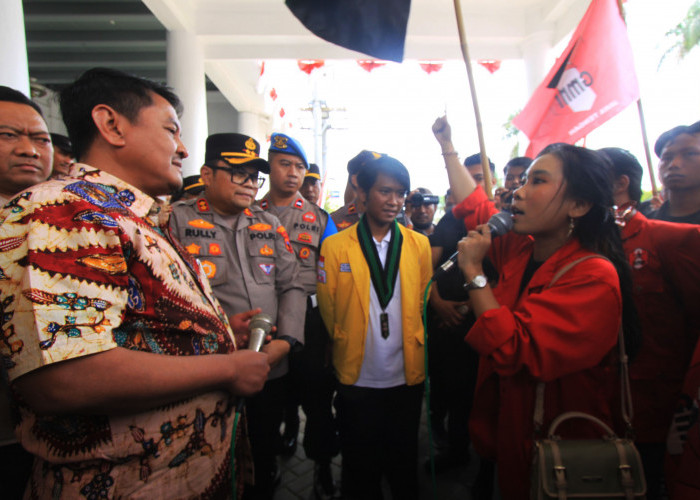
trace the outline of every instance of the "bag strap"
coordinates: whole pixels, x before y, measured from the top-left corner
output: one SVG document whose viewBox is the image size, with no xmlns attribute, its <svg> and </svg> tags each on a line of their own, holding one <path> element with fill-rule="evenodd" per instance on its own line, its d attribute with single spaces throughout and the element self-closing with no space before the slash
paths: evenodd
<svg viewBox="0 0 700 500">
<path fill-rule="evenodd" d="M 568 484 L 566 478 L 566 468 L 563 463 L 560 450 L 558 444 L 555 440 L 549 441 L 552 454 L 553 466 L 553 470 L 557 491 L 557 500 L 567 500 L 567 488 Z"/>
<path fill-rule="evenodd" d="M 622 417 L 627 427 L 628 436 L 631 436 L 632 432 L 633 405 L 632 401 L 629 377 L 628 361 L 624 341 L 624 333 L 621 325 L 618 334 L 618 346 L 620 358 L 621 403 Z M 535 435 L 539 436 L 541 432 L 544 418 L 544 404 L 545 382 L 538 382 L 536 389 L 536 398 L 533 418 Z M 554 276 L 547 287 L 550 288 L 565 274 L 572 268 L 581 262 L 593 258 L 600 258 L 609 261 L 605 256 L 598 254 L 591 254 L 582 257 L 569 263 L 560 269 Z"/>
<path fill-rule="evenodd" d="M 634 496 L 634 489 L 635 483 L 632 474 L 632 468 L 628 459 L 625 447 L 619 438 L 613 441 L 618 453 L 619 463 L 620 483 L 624 489 L 626 500 L 633 500 Z"/>
</svg>

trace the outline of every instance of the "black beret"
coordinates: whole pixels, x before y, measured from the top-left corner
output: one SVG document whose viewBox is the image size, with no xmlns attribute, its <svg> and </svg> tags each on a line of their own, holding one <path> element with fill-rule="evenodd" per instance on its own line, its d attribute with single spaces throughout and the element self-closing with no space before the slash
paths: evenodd
<svg viewBox="0 0 700 500">
<path fill-rule="evenodd" d="M 347 165 L 348 174 L 352 175 L 357 174 L 361 168 L 365 166 L 370 160 L 374 160 L 379 158 L 385 155 L 367 150 L 363 150 L 350 160 Z"/>
</svg>

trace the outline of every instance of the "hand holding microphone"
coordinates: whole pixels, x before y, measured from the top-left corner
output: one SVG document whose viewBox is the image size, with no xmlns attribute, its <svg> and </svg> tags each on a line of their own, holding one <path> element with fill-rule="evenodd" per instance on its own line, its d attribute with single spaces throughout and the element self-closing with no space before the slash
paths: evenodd
<svg viewBox="0 0 700 500">
<path fill-rule="evenodd" d="M 250 320 L 249 327 L 250 331 L 247 351 L 260 352 L 267 336 L 273 328 L 273 320 L 270 315 L 263 313 L 256 313 Z M 244 406 L 245 400 L 244 398 L 240 398 L 236 406 L 236 411 L 240 412 Z"/>
<path fill-rule="evenodd" d="M 492 216 L 487 223 L 487 225 L 490 231 L 491 238 L 493 238 L 504 235 L 512 229 L 513 223 L 510 212 L 498 212 Z M 457 263 L 459 251 L 457 251 L 434 272 L 433 279 L 434 280 L 442 274 L 447 272 L 454 267 Z"/>
</svg>

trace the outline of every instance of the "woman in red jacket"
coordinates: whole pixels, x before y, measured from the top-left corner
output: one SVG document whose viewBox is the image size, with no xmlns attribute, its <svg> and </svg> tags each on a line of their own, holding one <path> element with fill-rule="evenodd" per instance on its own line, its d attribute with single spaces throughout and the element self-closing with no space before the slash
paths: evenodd
<svg viewBox="0 0 700 500">
<path fill-rule="evenodd" d="M 546 148 L 527 170 L 527 182 L 514 193 L 512 208 L 513 231 L 492 241 L 487 221 L 497 210 L 460 163 L 452 145 L 450 128 L 445 118 L 438 119 L 432 127 L 444 157 L 452 191 L 459 202 L 452 212 L 465 220 L 466 228 L 475 228 L 459 244 L 459 263 L 477 320 L 465 338 L 480 354 L 479 375 L 470 425 L 473 443 L 482 457 L 496 459 L 502 499 L 521 500 L 529 496 L 533 440 L 537 436 L 533 421 L 537 385 L 545 383 L 543 433 L 558 414 L 574 410 L 589 413 L 613 426 L 621 404 L 615 398 L 618 376 L 614 352 L 622 319 L 628 341 L 638 338 L 635 309 L 631 301 L 629 272 L 611 210 L 613 206 L 609 164 L 594 151 L 559 143 Z M 565 437 L 596 437 L 601 432 L 590 424 L 578 420 L 560 430 Z M 487 254 L 499 271 L 498 285 L 492 289 L 483 276 L 482 260 Z M 581 261 L 552 283 L 557 271 L 587 255 L 605 256 Z"/>
</svg>

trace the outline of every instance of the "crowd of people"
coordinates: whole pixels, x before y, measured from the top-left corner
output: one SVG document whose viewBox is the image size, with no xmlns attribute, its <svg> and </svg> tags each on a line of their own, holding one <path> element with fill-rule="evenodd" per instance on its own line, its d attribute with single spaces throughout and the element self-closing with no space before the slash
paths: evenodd
<svg viewBox="0 0 700 500">
<path fill-rule="evenodd" d="M 700 349 L 700 318 L 694 309 L 700 297 L 700 122 L 667 130 L 655 143 L 662 194 L 642 203 L 642 167 L 634 156 L 618 146 L 594 150 L 566 144 L 550 144 L 534 158 L 514 157 L 503 168 L 504 185 L 487 193 L 482 162 L 495 177 L 496 166 L 478 153 L 460 160 L 445 116 L 431 126 L 449 181 L 442 219 L 434 220 L 441 198 L 422 186 L 412 189 L 409 171 L 397 158 L 364 149 L 349 161 L 345 206 L 330 214 L 320 207 L 321 174 L 295 138 L 273 132 L 265 160 L 259 141 L 237 132 L 210 134 L 199 174 L 182 180 L 182 163 L 189 153 L 180 138 L 181 100 L 166 86 L 114 70 L 97 68 L 87 72 L 60 92 L 60 106 L 68 137 L 49 132 L 40 107 L 18 91 L 0 86 L 0 351 L 3 360 L 0 401 L 0 479 L 3 498 L 273 498 L 280 478 L 278 456 L 296 451 L 300 406 L 306 416 L 303 451 L 313 463 L 315 499 L 381 499 L 386 489 L 397 500 L 419 499 L 419 459 L 427 472 L 441 473 L 479 460 L 471 498 L 528 499 L 534 442 L 560 413 L 577 410 L 595 416 L 622 435 L 633 436 L 643 461 L 649 499 L 687 500 L 700 497 Z M 621 412 L 618 338 L 628 352 L 634 413 L 630 426 Z M 418 437 L 427 376 L 430 380 L 430 420 L 436 455 L 419 458 Z M 269 317 L 273 324 L 260 351 L 247 348 L 259 317 Z M 593 425 L 568 423 L 559 429 L 563 438 L 586 438 L 599 435 Z M 499 212 L 512 222 L 512 230 L 493 235 L 489 220 Z M 330 460 L 342 455 L 341 477 L 334 477 Z"/>
</svg>

